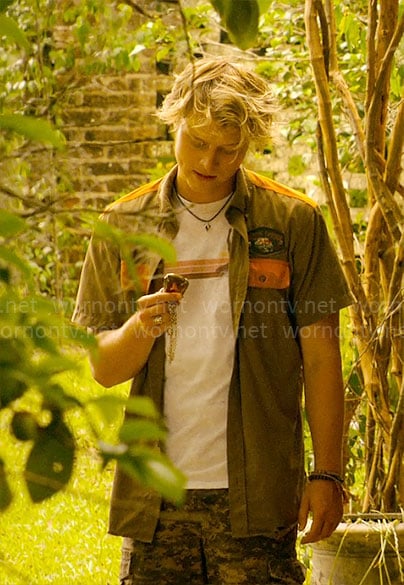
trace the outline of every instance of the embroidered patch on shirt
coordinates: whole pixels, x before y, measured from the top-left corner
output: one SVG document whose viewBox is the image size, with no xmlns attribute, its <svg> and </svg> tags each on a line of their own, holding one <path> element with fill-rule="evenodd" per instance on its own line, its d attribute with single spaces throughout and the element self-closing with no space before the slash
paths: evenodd
<svg viewBox="0 0 404 585">
<path fill-rule="evenodd" d="M 284 234 L 274 229 L 265 227 L 258 227 L 248 233 L 249 237 L 249 253 L 250 257 L 255 258 L 266 257 L 272 254 L 279 252 L 285 248 L 285 241 Z"/>
</svg>

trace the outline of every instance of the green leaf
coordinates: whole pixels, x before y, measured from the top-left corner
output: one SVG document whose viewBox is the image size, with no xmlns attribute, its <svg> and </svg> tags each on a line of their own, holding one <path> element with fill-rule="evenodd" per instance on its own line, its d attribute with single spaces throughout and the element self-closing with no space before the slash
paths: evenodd
<svg viewBox="0 0 404 585">
<path fill-rule="evenodd" d="M 32 280 L 31 276 L 31 270 L 29 265 L 8 247 L 4 246 L 5 245 L 0 245 L 0 260 L 3 260 L 6 264 L 11 265 L 18 269 L 27 280 Z"/>
<path fill-rule="evenodd" d="M 273 3 L 273 1 L 271 0 L 257 0 L 258 2 L 259 7 L 259 11 L 261 15 L 266 13 L 269 9 Z"/>
<path fill-rule="evenodd" d="M 18 368 L 24 358 L 24 351 L 25 347 L 23 342 L 19 339 L 12 337 L 6 336 L 3 334 L 5 336 L 0 337 L 0 367 L 5 365 L 8 369 L 11 366 Z M 0 307 L 2 311 L 6 311 L 7 305 L 1 306 Z"/>
<path fill-rule="evenodd" d="M 158 441 L 166 439 L 166 431 L 157 423 L 149 420 L 139 419 L 128 419 L 123 424 L 119 432 L 119 439 L 126 444 L 130 444 L 143 441 Z"/>
<path fill-rule="evenodd" d="M 221 17 L 225 16 L 227 7 L 229 3 L 228 0 L 211 0 L 211 3 L 213 7 L 218 13 Z"/>
<path fill-rule="evenodd" d="M 14 0 L 0 0 L 0 13 L 4 13 L 11 4 L 13 4 Z"/>
<path fill-rule="evenodd" d="M 4 10 L 0 9 L 0 37 L 4 36 L 15 42 L 18 45 L 22 47 L 25 51 L 29 52 L 31 48 L 30 44 L 26 36 L 23 31 L 19 28 L 18 24 L 11 18 L 1 13 Z M 7 8 L 7 6 L 3 9 Z"/>
<path fill-rule="evenodd" d="M 65 145 L 65 141 L 63 135 L 58 131 L 54 129 L 50 123 L 45 120 L 39 119 L 29 116 L 25 116 L 17 114 L 12 114 L 8 115 L 0 115 L 0 128 L 7 130 L 13 131 L 31 140 L 48 143 L 58 149 L 63 149 Z"/>
<path fill-rule="evenodd" d="M 38 424 L 33 414 L 27 411 L 20 411 L 14 413 L 11 423 L 11 428 L 14 435 L 19 441 L 26 441 L 35 440 L 38 435 Z"/>
<path fill-rule="evenodd" d="M 43 409 L 66 411 L 73 408 L 77 408 L 82 406 L 79 399 L 71 395 L 67 394 L 63 387 L 58 384 L 52 384 L 47 387 L 41 388 L 41 392 L 43 396 Z"/>
<path fill-rule="evenodd" d="M 61 318 L 59 313 L 57 311 L 57 306 L 54 301 L 39 295 L 32 294 L 25 298 L 32 308 L 32 312 L 31 313 L 34 318 L 35 315 L 36 322 L 47 323 L 51 325 L 55 329 L 63 328 L 66 324 Z"/>
<path fill-rule="evenodd" d="M 15 214 L 10 212 L 6 210 L 2 210 L 0 216 L 0 236 L 9 237 L 14 235 L 26 229 L 27 225 L 25 220 Z"/>
<path fill-rule="evenodd" d="M 259 10 L 257 0 L 244 0 L 241 2 L 230 2 L 230 8 L 226 18 L 226 27 L 229 33 L 231 40 L 240 48 L 245 50 L 253 46 L 256 40 L 258 34 Z"/>
<path fill-rule="evenodd" d="M 153 234 L 130 234 L 100 219 L 94 224 L 93 229 L 94 235 L 111 241 L 117 245 L 122 247 L 127 246 L 144 248 L 159 255 L 169 262 L 174 262 L 176 257 L 174 248 L 168 240 Z"/>
<path fill-rule="evenodd" d="M 166 456 L 151 449 L 148 450 L 144 449 L 134 454 L 126 454 L 118 459 L 119 464 L 128 474 L 133 476 L 145 486 L 153 488 L 165 498 L 180 505 L 184 500 L 185 494 L 184 490 L 186 483 L 186 477 L 178 470 L 177 470 Z"/>
<path fill-rule="evenodd" d="M 358 372 L 356 368 L 354 368 L 348 380 L 348 385 L 350 389 L 355 395 L 360 397 L 362 395 L 363 391 L 363 384 Z"/>
<path fill-rule="evenodd" d="M 87 402 L 87 406 L 92 407 L 93 405 L 107 424 L 112 424 L 121 417 L 125 408 L 128 413 L 150 419 L 157 419 L 159 415 L 152 400 L 148 397 L 138 396 L 132 397 L 128 399 L 111 394 L 107 394 L 94 398 Z"/>
<path fill-rule="evenodd" d="M 126 403 L 126 411 L 131 414 L 134 414 L 148 418 L 156 419 L 159 415 L 154 403 L 150 398 L 141 396 L 136 396 L 128 399 Z"/>
<path fill-rule="evenodd" d="M 95 398 L 87 402 L 87 406 L 94 406 L 101 416 L 104 421 L 108 424 L 113 424 L 120 416 L 121 418 L 125 403 L 124 398 L 109 394 L 108 394 Z"/>
<path fill-rule="evenodd" d="M 288 165 L 288 173 L 292 176 L 299 176 L 303 174 L 306 170 L 307 166 L 302 155 L 293 155 L 289 158 Z"/>
<path fill-rule="evenodd" d="M 74 458 L 74 440 L 67 426 L 60 420 L 57 425 L 51 425 L 47 429 L 43 429 L 38 440 L 34 443 L 26 464 L 25 475 L 26 482 L 29 494 L 33 502 L 40 502 L 51 497 L 56 493 L 62 490 L 67 484 L 72 474 Z"/>
<path fill-rule="evenodd" d="M 85 44 L 87 42 L 88 38 L 92 31 L 91 30 L 91 26 L 86 22 L 85 22 L 75 30 L 80 43 L 83 48 Z"/>
<path fill-rule="evenodd" d="M 5 267 L 0 267 L 0 281 L 8 285 L 9 283 L 10 285 L 11 278 L 11 274 L 9 268 Z"/>
<path fill-rule="evenodd" d="M 174 248 L 169 241 L 161 237 L 151 234 L 131 234 L 128 239 L 128 243 L 137 246 L 145 248 L 152 252 L 156 253 L 164 259 L 169 262 L 175 262 L 176 258 L 176 253 Z"/>
<path fill-rule="evenodd" d="M 258 29 L 260 10 L 257 0 L 244 0 L 240 1 L 228 0 L 212 0 L 212 5 L 221 17 L 222 24 L 228 32 L 231 39 L 238 47 L 244 50 L 253 46 L 256 40 L 258 33 Z"/>
<path fill-rule="evenodd" d="M 6 475 L 4 462 L 0 457 L 0 511 L 4 511 L 10 504 L 12 500 L 12 495 Z"/>
<path fill-rule="evenodd" d="M 58 327 L 56 326 L 54 330 L 50 328 L 48 324 L 38 321 L 38 322 L 30 326 L 28 330 L 29 337 L 36 347 L 42 350 L 46 353 L 54 355 L 58 353 L 58 346 L 55 338 L 55 332 L 58 333 Z"/>
<path fill-rule="evenodd" d="M 92 227 L 94 235 L 104 239 L 107 239 L 116 244 L 119 245 L 122 239 L 126 235 L 123 231 L 104 221 L 102 219 L 98 219 L 93 225 Z"/>
<path fill-rule="evenodd" d="M 41 359 L 38 360 L 33 367 L 31 373 L 34 378 L 36 377 L 38 381 L 42 380 L 63 372 L 76 369 L 79 367 L 77 361 L 64 355 L 60 355 L 56 353 L 55 355 L 46 355 Z M 55 344 L 55 350 L 57 350 L 57 346 Z M 53 346 L 48 349 L 53 349 Z"/>
<path fill-rule="evenodd" d="M 6 366 L 0 368 L 0 408 L 4 408 L 14 401 L 21 397 L 27 389 L 27 383 L 22 379 L 23 377 L 21 373 L 17 370 L 13 370 Z"/>
</svg>

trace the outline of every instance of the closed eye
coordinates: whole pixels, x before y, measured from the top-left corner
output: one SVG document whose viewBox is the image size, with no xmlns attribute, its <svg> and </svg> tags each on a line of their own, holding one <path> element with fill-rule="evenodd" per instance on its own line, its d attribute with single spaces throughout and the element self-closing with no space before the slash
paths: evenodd
<svg viewBox="0 0 404 585">
<path fill-rule="evenodd" d="M 191 137 L 191 141 L 194 147 L 199 148 L 203 148 L 207 146 L 207 143 L 202 140 L 199 139 L 194 137 Z"/>
</svg>

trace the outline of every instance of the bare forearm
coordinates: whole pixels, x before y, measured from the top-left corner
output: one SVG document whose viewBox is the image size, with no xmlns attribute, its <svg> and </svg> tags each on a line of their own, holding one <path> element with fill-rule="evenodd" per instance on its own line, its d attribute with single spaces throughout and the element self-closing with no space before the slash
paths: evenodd
<svg viewBox="0 0 404 585">
<path fill-rule="evenodd" d="M 132 378 L 142 369 L 148 358 L 154 342 L 154 337 L 147 335 L 142 327 L 137 314 L 134 314 L 121 328 L 102 332 L 97 337 L 98 345 L 97 350 L 90 355 L 90 365 L 94 379 L 107 388 L 128 380 Z"/>
<path fill-rule="evenodd" d="M 157 293 L 146 295 L 137 300 L 137 311 L 119 329 L 102 332 L 97 336 L 98 344 L 98 350 L 90 355 L 90 362 L 93 376 L 102 386 L 109 387 L 126 381 L 137 375 L 147 361 L 156 337 L 161 336 L 170 326 L 170 305 L 179 303 L 182 297 L 182 293 L 166 292 L 162 290 Z"/>
<path fill-rule="evenodd" d="M 344 398 L 342 372 L 338 338 L 336 335 L 338 320 L 336 316 L 331 316 L 323 323 L 323 327 L 319 326 L 313 328 L 313 338 L 302 342 L 304 363 L 305 393 L 305 403 L 312 439 L 316 468 L 341 473 L 344 408 Z"/>
<path fill-rule="evenodd" d="M 334 472 L 342 476 L 342 448 L 344 405 L 344 398 L 338 333 L 338 315 L 332 315 L 301 331 L 305 387 L 305 403 L 312 439 L 316 471 Z M 329 536 L 341 520 L 343 513 L 343 501 L 339 487 L 334 480 L 318 478 L 306 486 L 300 506 L 299 515 L 299 530 L 304 530 L 310 513 L 313 519 L 310 529 L 302 540 L 302 544 L 318 541 Z"/>
<path fill-rule="evenodd" d="M 332 471 L 340 474 L 342 470 L 342 450 L 344 410 L 342 381 L 339 375 L 338 365 L 336 362 L 331 368 L 329 362 L 325 376 L 321 371 L 309 374 L 306 384 L 306 409 L 311 433 L 316 469 Z M 317 391 L 321 387 L 321 392 Z"/>
</svg>

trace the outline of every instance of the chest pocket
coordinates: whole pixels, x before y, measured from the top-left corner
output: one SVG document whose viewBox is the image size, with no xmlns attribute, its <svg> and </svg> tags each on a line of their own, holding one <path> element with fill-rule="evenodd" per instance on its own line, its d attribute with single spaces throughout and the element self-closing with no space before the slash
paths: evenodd
<svg viewBox="0 0 404 585">
<path fill-rule="evenodd" d="M 256 288 L 262 288 L 285 289 L 290 285 L 290 267 L 288 262 L 283 260 L 264 258 L 249 258 L 249 273 L 248 286 Z"/>
</svg>

